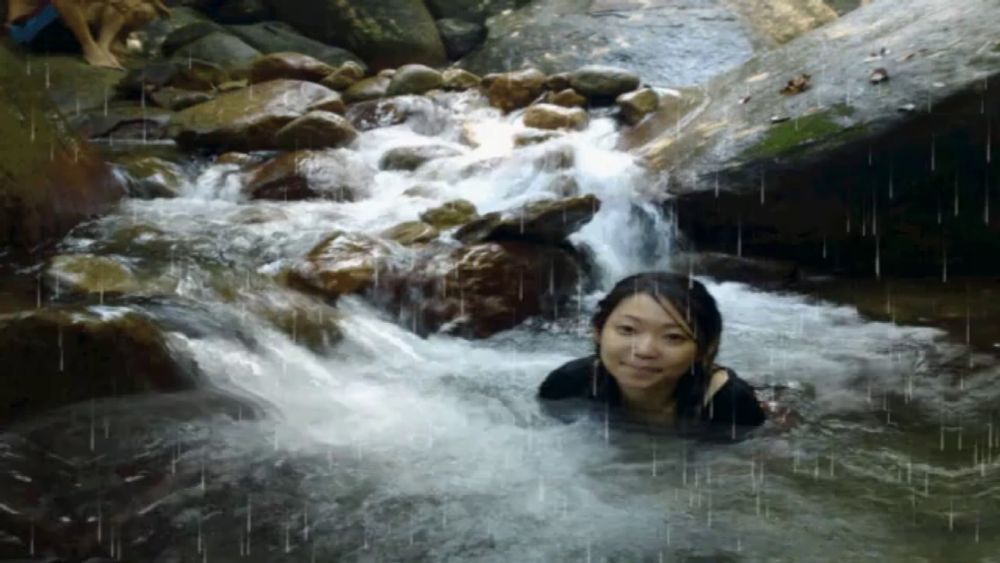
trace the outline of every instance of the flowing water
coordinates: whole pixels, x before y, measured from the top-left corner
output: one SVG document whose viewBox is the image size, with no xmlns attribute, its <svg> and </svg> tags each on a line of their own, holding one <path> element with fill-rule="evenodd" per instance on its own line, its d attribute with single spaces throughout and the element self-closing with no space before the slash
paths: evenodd
<svg viewBox="0 0 1000 563">
<path fill-rule="evenodd" d="M 851 307 L 703 279 L 719 302 L 726 323 L 720 360 L 797 412 L 798 424 L 788 429 L 765 427 L 758 437 L 736 445 L 705 445 L 608 426 L 596 418 L 567 424 L 545 417 L 533 395 L 542 378 L 561 363 L 590 352 L 586 320 L 602 290 L 628 272 L 671 267 L 672 224 L 646 196 L 660 183 L 615 147 L 614 121 L 597 117 L 587 130 L 526 148 L 513 147 L 519 116 L 503 117 L 471 95 L 448 94 L 426 101 L 407 123 L 366 132 L 345 157 L 374 169 L 385 150 L 408 143 L 448 143 L 464 152 L 409 172 L 379 171 L 359 201 L 248 202 L 240 194 L 241 176 L 234 166 L 190 162 L 190 181 L 182 198 L 126 201 L 118 212 L 77 229 L 62 243 L 63 251 L 114 256 L 128 263 L 148 287 L 165 288 L 160 295 L 93 305 L 104 316 L 138 309 L 163 325 L 177 356 L 196 360 L 203 378 L 198 392 L 92 401 L 36 417 L 2 435 L 0 511 L 32 513 L 40 531 L 53 521 L 119 559 L 129 561 L 857 561 L 997 561 L 1000 429 L 994 427 L 995 358 L 971 353 L 935 329 L 866 321 Z M 603 201 L 599 214 L 570 240 L 589 249 L 598 267 L 595 291 L 557 320 L 534 320 L 485 340 L 472 341 L 444 335 L 417 336 L 359 297 L 343 298 L 336 308 L 281 287 L 272 277 L 336 228 L 375 234 L 455 197 L 470 200 L 481 213 L 512 208 L 551 193 L 567 175 Z M 333 347 L 315 349 L 270 324 L 260 312 L 262 301 L 272 310 L 304 310 L 303 329 L 310 315 L 336 317 L 344 339 Z M 550 164 L 568 153 L 574 157 L 568 167 Z"/>
</svg>

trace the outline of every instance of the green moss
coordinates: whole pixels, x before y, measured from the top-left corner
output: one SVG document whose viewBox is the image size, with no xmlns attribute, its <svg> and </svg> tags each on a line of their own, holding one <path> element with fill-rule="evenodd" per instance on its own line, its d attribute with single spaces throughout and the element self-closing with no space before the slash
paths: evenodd
<svg viewBox="0 0 1000 563">
<path fill-rule="evenodd" d="M 838 122 L 838 118 L 848 117 L 854 114 L 854 109 L 844 104 L 839 104 L 827 110 L 777 124 L 771 127 L 759 142 L 745 152 L 744 156 L 754 158 L 773 157 L 793 152 L 808 143 L 843 134 L 857 134 L 861 128 L 852 126 L 845 126 Z"/>
</svg>

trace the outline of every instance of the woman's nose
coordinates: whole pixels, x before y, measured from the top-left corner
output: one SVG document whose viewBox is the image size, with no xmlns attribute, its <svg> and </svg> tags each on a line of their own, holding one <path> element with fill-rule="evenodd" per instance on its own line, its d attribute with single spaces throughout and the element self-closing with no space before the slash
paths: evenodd
<svg viewBox="0 0 1000 563">
<path fill-rule="evenodd" d="M 653 335 L 645 334 L 639 334 L 633 341 L 633 355 L 642 356 L 646 357 L 655 356 L 657 352 L 655 338 Z"/>
</svg>

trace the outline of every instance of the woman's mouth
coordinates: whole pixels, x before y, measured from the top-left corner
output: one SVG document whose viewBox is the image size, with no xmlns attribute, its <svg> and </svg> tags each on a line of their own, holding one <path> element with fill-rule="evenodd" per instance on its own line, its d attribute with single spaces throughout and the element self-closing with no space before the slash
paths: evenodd
<svg viewBox="0 0 1000 563">
<path fill-rule="evenodd" d="M 633 370 L 648 374 L 654 374 L 659 372 L 661 370 L 657 367 L 647 367 L 639 366 L 627 363 L 625 363 L 626 366 Z"/>
</svg>

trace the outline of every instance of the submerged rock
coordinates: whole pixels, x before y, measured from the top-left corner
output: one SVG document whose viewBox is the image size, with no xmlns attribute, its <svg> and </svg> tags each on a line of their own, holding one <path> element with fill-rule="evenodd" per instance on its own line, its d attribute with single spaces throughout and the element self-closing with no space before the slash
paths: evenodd
<svg viewBox="0 0 1000 563">
<path fill-rule="evenodd" d="M 243 192 L 252 199 L 293 200 L 320 198 L 351 201 L 367 195 L 373 180 L 373 171 L 351 153 L 343 150 L 323 151 L 303 150 L 281 154 L 250 171 Z"/>
<path fill-rule="evenodd" d="M 136 292 L 140 286 L 134 274 L 125 264 L 112 258 L 87 254 L 77 254 L 75 255 L 60 255 L 52 258 L 46 268 L 46 282 L 55 294 L 78 294 L 104 297 L 128 294 Z"/>
<path fill-rule="evenodd" d="M 382 232 L 381 236 L 388 239 L 393 240 L 405 246 L 410 246 L 428 243 L 436 239 L 439 235 L 439 231 L 433 226 L 421 221 L 408 221 L 395 226 Z"/>
<path fill-rule="evenodd" d="M 128 196 L 141 199 L 172 198 L 180 194 L 184 184 L 184 173 L 179 165 L 154 156 L 141 155 L 120 158 L 117 163 L 128 176 Z"/>
<path fill-rule="evenodd" d="M 466 224 L 476 218 L 478 214 L 474 205 L 469 201 L 462 199 L 450 201 L 438 207 L 427 210 L 420 214 L 420 220 L 442 230 Z"/>
<path fill-rule="evenodd" d="M 5 424 L 51 409 L 91 399 L 154 391 L 171 392 L 193 387 L 194 367 L 177 359 L 159 328 L 148 318 L 127 309 L 105 307 L 48 309 L 16 314 L 0 315 L 0 355 L 5 361 L 5 376 L 0 379 L 0 423 Z"/>
<path fill-rule="evenodd" d="M 448 158 L 461 155 L 463 151 L 448 145 L 418 145 L 399 147 L 386 151 L 379 160 L 379 168 L 385 170 L 405 170 L 410 171 L 415 170 L 429 161 L 444 158 Z"/>
</svg>

